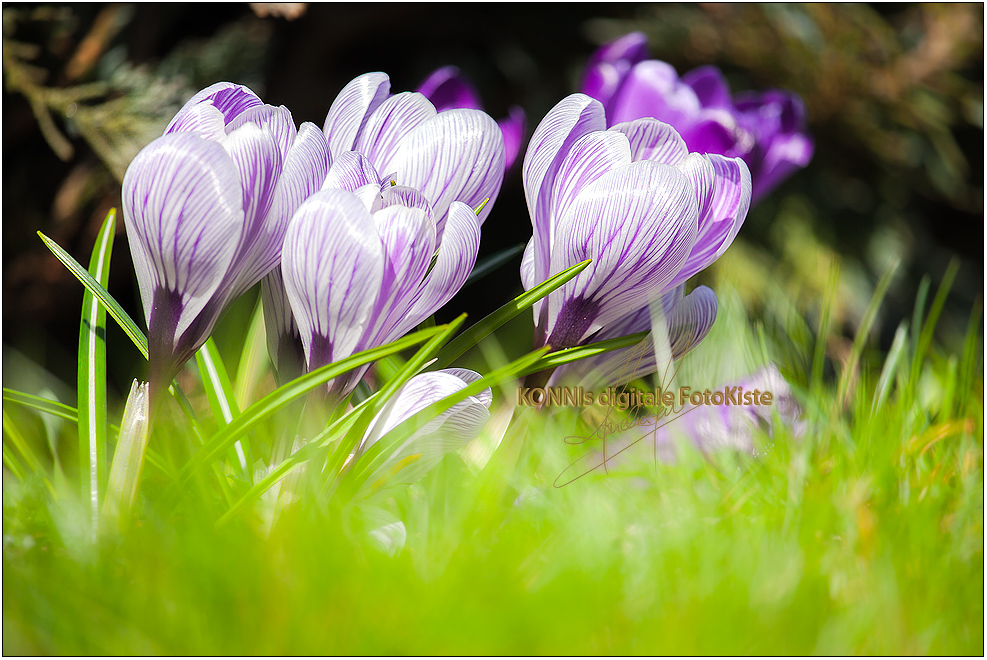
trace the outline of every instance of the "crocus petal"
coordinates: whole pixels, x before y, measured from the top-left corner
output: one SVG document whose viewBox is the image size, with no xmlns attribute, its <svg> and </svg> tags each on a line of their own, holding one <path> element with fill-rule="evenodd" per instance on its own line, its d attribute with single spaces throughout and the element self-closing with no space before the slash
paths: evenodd
<svg viewBox="0 0 987 660">
<path fill-rule="evenodd" d="M 809 136 L 799 133 L 788 135 L 779 135 L 772 142 L 762 161 L 756 164 L 758 176 L 754 180 L 753 198 L 755 202 L 762 199 L 795 171 L 808 165 L 814 152 L 814 142 Z"/>
<path fill-rule="evenodd" d="M 327 115 L 323 130 L 327 138 L 331 154 L 335 155 L 352 149 L 369 116 L 389 96 L 390 82 L 386 74 L 378 72 L 361 75 L 346 85 L 333 102 Z"/>
<path fill-rule="evenodd" d="M 389 450 L 390 455 L 384 464 L 368 478 L 368 487 L 381 488 L 384 477 L 390 484 L 414 482 L 438 463 L 445 454 L 454 451 L 479 435 L 489 418 L 487 399 L 470 396 L 425 423 L 400 445 Z M 418 375 L 409 380 L 373 420 L 360 450 L 365 451 L 398 425 L 432 404 L 463 389 L 468 382 L 448 371 L 438 371 Z"/>
<path fill-rule="evenodd" d="M 471 84 L 460 73 L 459 67 L 451 66 L 444 66 L 431 73 L 421 85 L 417 91 L 429 99 L 438 111 L 461 108 L 482 109 L 478 94 Z"/>
<path fill-rule="evenodd" d="M 682 83 L 671 65 L 655 60 L 648 60 L 636 64 L 628 73 L 613 101 L 613 110 L 609 117 L 610 123 L 619 123 L 643 117 L 652 117 L 680 128 L 685 128 L 692 124 L 695 116 L 702 109 L 699 101 L 691 87 Z"/>
<path fill-rule="evenodd" d="M 251 256 L 247 261 L 238 283 L 238 289 L 243 292 L 269 272 L 280 262 L 282 245 L 289 221 L 300 204 L 319 189 L 326 176 L 329 165 L 329 152 L 323 132 L 314 124 L 306 121 L 302 126 L 287 155 L 269 212 L 261 228 L 261 235 Z"/>
<path fill-rule="evenodd" d="M 522 143 L 526 126 L 526 115 L 523 109 L 519 106 L 511 106 L 508 111 L 508 117 L 503 118 L 497 122 L 501 130 L 504 139 L 505 149 L 505 169 L 509 169 L 517 159 Z"/>
<path fill-rule="evenodd" d="M 224 284 L 224 290 L 228 290 L 228 297 L 235 297 L 257 282 L 265 274 L 253 260 L 263 258 L 263 246 L 259 245 L 264 234 L 264 224 L 274 200 L 277 183 L 281 173 L 282 160 L 272 134 L 253 124 L 246 124 L 229 135 L 223 146 L 229 154 L 240 175 L 244 215 L 243 233 L 232 264 Z"/>
<path fill-rule="evenodd" d="M 193 96 L 174 117 L 167 128 L 165 133 L 186 131 L 185 124 L 191 119 L 187 115 L 192 108 L 201 104 L 208 104 L 219 110 L 224 115 L 224 123 L 229 124 L 240 114 L 250 108 L 264 104 L 254 92 L 245 86 L 227 82 L 218 82 L 202 90 Z"/>
<path fill-rule="evenodd" d="M 682 76 L 682 82 L 692 88 L 702 106 L 728 109 L 732 107 L 731 97 L 729 87 L 720 70 L 713 66 L 705 66 L 694 69 Z"/>
<path fill-rule="evenodd" d="M 126 172 L 123 184 L 124 216 L 133 259 L 149 328 L 155 325 L 152 315 L 152 300 L 157 289 L 176 294 L 181 306 L 174 323 L 172 340 L 181 335 L 215 294 L 240 242 L 244 224 L 243 200 L 237 168 L 221 145 L 190 133 L 173 133 L 154 140 L 137 155 Z"/>
<path fill-rule="evenodd" d="M 333 189 L 339 189 L 354 192 L 363 186 L 372 185 L 379 188 L 380 180 L 376 170 L 369 160 L 361 153 L 354 151 L 347 151 L 336 155 L 322 185 L 322 190 Z"/>
<path fill-rule="evenodd" d="M 384 274 L 380 292 L 373 313 L 373 324 L 367 334 L 371 338 L 371 343 L 384 343 L 390 340 L 389 330 L 406 317 L 408 308 L 424 279 L 434 253 L 436 244 L 435 225 L 427 209 L 392 204 L 375 212 L 373 216 L 384 250 Z"/>
<path fill-rule="evenodd" d="M 383 250 L 373 219 L 364 204 L 353 194 L 342 190 L 325 190 L 314 194 L 298 208 L 286 233 L 282 257 L 282 272 L 286 292 L 301 335 L 309 371 L 355 352 L 366 327 L 383 279 Z"/>
<path fill-rule="evenodd" d="M 504 174 L 504 144 L 501 132 L 494 121 L 483 112 L 469 109 L 457 109 L 440 113 L 419 126 L 404 139 L 393 162 L 400 184 L 420 190 L 431 203 L 435 216 L 439 219 L 438 234 L 442 235 L 444 217 L 453 202 L 462 202 L 475 209 L 486 199 L 490 200 L 478 217 L 481 225 L 489 213 L 500 189 Z"/>
<path fill-rule="evenodd" d="M 219 142 L 226 138 L 226 121 L 222 112 L 209 103 L 201 103 L 183 110 L 174 120 L 165 133 L 182 132 L 192 132 L 197 133 L 204 138 Z"/>
<path fill-rule="evenodd" d="M 243 112 L 230 122 L 227 127 L 227 133 L 231 133 L 246 123 L 250 123 L 270 132 L 278 146 L 282 159 L 286 156 L 298 133 L 290 111 L 284 106 L 277 107 L 268 105 L 261 105 L 252 107 Z"/>
<path fill-rule="evenodd" d="M 726 158 L 716 154 L 707 156 L 716 176 L 716 187 L 707 213 L 700 219 L 698 235 L 694 246 L 688 258 L 669 286 L 675 286 L 682 283 L 711 264 L 723 254 L 732 243 L 747 216 L 751 198 L 751 181 L 750 172 L 743 160 L 736 158 Z"/>
<path fill-rule="evenodd" d="M 676 303 L 667 315 L 669 340 L 671 345 L 672 358 L 678 360 L 696 347 L 706 336 L 714 324 L 717 311 L 717 297 L 710 287 L 699 286 Z"/>
<path fill-rule="evenodd" d="M 595 51 L 589 60 L 587 66 L 591 68 L 602 62 L 614 63 L 626 62 L 628 66 L 635 64 L 645 59 L 648 54 L 647 36 L 640 32 L 631 32 L 603 45 Z"/>
<path fill-rule="evenodd" d="M 379 172 L 395 171 L 394 162 L 401 141 L 416 128 L 436 115 L 436 109 L 426 97 L 418 93 L 404 92 L 387 98 L 370 116 L 353 149 L 364 154 Z"/>
<path fill-rule="evenodd" d="M 582 94 L 573 94 L 562 100 L 548 113 L 535 130 L 526 152 L 522 172 L 526 200 L 533 227 L 535 279 L 540 282 L 548 277 L 551 253 L 557 219 L 553 215 L 552 204 L 556 178 L 563 161 L 574 143 L 589 132 L 606 129 L 606 121 L 602 105 L 598 101 Z"/>
<path fill-rule="evenodd" d="M 643 118 L 616 124 L 609 130 L 622 133 L 627 136 L 630 146 L 631 156 L 634 161 L 647 160 L 668 164 L 676 164 L 690 152 L 685 142 L 673 126 L 651 118 Z"/>
<path fill-rule="evenodd" d="M 464 381 L 465 384 L 469 385 L 481 379 L 482 375 L 474 371 L 463 368 L 447 368 L 440 370 L 440 372 L 449 374 L 457 377 Z M 483 405 L 489 408 L 493 401 L 492 396 L 492 389 L 488 387 L 484 390 L 475 396 Z"/>
<path fill-rule="evenodd" d="M 480 241 L 480 227 L 478 219 L 470 207 L 460 202 L 453 202 L 449 210 L 445 231 L 442 237 L 435 264 L 419 291 L 405 323 L 401 327 L 401 334 L 430 316 L 453 297 L 464 284 L 475 263 Z"/>
<path fill-rule="evenodd" d="M 584 190 L 560 221 L 552 258 L 552 273 L 591 257 L 595 260 L 575 278 L 548 296 L 548 316 L 560 330 L 558 335 L 546 328 L 550 344 L 555 347 L 573 346 L 597 330 L 647 302 L 651 290 L 664 288 L 677 273 L 692 247 L 697 233 L 697 207 L 693 186 L 677 167 L 642 160 L 607 173 Z"/>
<path fill-rule="evenodd" d="M 553 206 L 556 217 L 563 217 L 580 192 L 608 172 L 631 162 L 631 151 L 628 139 L 624 134 L 614 131 L 594 131 L 576 141 L 564 159 L 559 169 L 553 194 Z"/>
</svg>

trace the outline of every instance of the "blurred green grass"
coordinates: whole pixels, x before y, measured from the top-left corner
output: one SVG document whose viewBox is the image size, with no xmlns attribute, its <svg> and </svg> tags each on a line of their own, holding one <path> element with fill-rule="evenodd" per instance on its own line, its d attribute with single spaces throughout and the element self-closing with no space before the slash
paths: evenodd
<svg viewBox="0 0 987 660">
<path fill-rule="evenodd" d="M 909 359 L 895 367 L 890 396 L 875 412 L 874 390 L 885 356 L 867 350 L 845 406 L 837 401 L 835 382 L 814 390 L 795 379 L 809 431 L 799 440 L 781 427 L 771 438 L 759 434 L 757 458 L 728 452 L 706 457 L 683 446 L 676 464 L 655 463 L 646 445 L 608 473 L 599 470 L 563 488 L 552 487 L 556 478 L 585 448 L 567 446 L 562 439 L 585 426 L 573 410 L 521 416 L 490 462 L 485 462 L 511 415 L 510 388 L 498 394 L 487 436 L 447 458 L 423 481 L 394 494 L 380 506 L 404 522 L 408 539 L 394 558 L 379 549 L 367 532 L 376 525 L 363 507 L 325 500 L 319 474 L 307 474 L 294 484 L 295 505 L 283 507 L 271 527 L 271 498 L 218 530 L 207 491 L 190 490 L 177 517 L 160 508 L 152 475 L 133 529 L 93 547 L 84 540 L 71 488 L 52 498 L 38 480 L 17 481 L 4 474 L 3 652 L 11 654 L 858 654 L 979 654 L 983 652 L 983 370 L 978 311 L 966 354 L 951 353 L 934 344 L 912 388 Z M 773 336 L 746 311 L 739 293 L 721 284 L 717 326 L 700 349 L 686 358 L 681 378 L 716 384 L 771 359 L 784 371 L 797 372 L 813 340 L 794 331 Z M 482 352 L 490 359 L 511 350 L 494 337 Z M 780 309 L 793 305 L 776 290 L 767 306 Z"/>
</svg>

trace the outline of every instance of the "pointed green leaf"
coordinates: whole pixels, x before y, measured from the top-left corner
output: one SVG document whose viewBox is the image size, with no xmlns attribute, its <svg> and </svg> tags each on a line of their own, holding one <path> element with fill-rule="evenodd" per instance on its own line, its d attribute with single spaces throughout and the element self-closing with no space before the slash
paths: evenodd
<svg viewBox="0 0 987 660">
<path fill-rule="evenodd" d="M 89 503 L 93 531 L 97 530 L 100 501 L 106 473 L 107 417 L 105 318 L 105 309 L 88 289 L 84 293 L 80 326 L 77 386 L 78 393 L 78 426 L 80 473 L 83 500 Z M 90 263 L 88 273 L 105 289 L 108 283 L 111 256 L 116 225 L 116 210 L 111 208 L 97 237 Z"/>
<path fill-rule="evenodd" d="M 533 305 L 537 302 L 575 277 L 590 264 L 592 260 L 588 259 L 549 278 L 488 315 L 466 330 L 452 341 L 438 354 L 434 369 L 441 369 L 446 367 L 488 335 Z"/>
<path fill-rule="evenodd" d="M 526 249 L 524 244 L 519 244 L 514 246 L 507 248 L 487 257 L 476 264 L 462 287 L 464 289 L 479 280 L 501 267 Z"/>
</svg>

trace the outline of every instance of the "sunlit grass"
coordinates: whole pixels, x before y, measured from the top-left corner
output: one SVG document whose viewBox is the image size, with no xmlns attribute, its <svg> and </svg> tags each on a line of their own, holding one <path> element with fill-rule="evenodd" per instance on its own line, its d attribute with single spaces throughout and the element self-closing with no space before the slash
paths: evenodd
<svg viewBox="0 0 987 660">
<path fill-rule="evenodd" d="M 963 347 L 950 352 L 930 339 L 937 319 L 934 290 L 885 355 L 864 336 L 815 380 L 811 375 L 820 320 L 805 320 L 783 291 L 769 291 L 767 323 L 753 322 L 730 287 L 719 287 L 720 314 L 713 332 L 679 370 L 679 382 L 714 387 L 772 361 L 780 367 L 800 399 L 807 431 L 799 438 L 780 425 L 771 437 L 759 433 L 757 457 L 725 452 L 706 457 L 682 444 L 675 463 L 656 462 L 646 439 L 617 462 L 558 489 L 552 485 L 569 464 L 594 447 L 566 445 L 564 437 L 590 429 L 576 410 L 514 412 L 513 381 L 495 389 L 495 405 L 484 436 L 446 458 L 418 484 L 384 489 L 371 499 L 333 486 L 314 460 L 236 509 L 228 495 L 244 496 L 274 466 L 255 461 L 253 475 L 239 473 L 236 453 L 215 453 L 213 473 L 199 472 L 176 493 L 178 474 L 198 448 L 173 401 L 154 433 L 133 523 L 92 543 L 73 452 L 75 424 L 52 425 L 50 416 L 4 401 L 4 653 L 166 654 L 529 654 L 803 654 L 981 654 L 983 650 L 983 353 L 980 309 L 973 311 Z M 523 352 L 506 328 L 457 361 L 489 374 Z M 255 457 L 276 455 L 286 417 L 263 418 L 246 436 Z M 205 392 L 193 377 L 187 393 L 208 434 L 218 430 Z M 383 544 L 374 530 L 400 519 L 407 538 Z M 224 325 L 221 345 L 242 345 L 246 329 Z"/>
</svg>

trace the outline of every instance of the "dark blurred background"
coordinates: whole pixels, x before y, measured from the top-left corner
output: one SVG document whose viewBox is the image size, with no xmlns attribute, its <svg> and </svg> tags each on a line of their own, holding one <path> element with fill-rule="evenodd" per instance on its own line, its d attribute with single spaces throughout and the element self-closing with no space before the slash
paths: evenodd
<svg viewBox="0 0 987 660">
<path fill-rule="evenodd" d="M 3 329 L 5 386 L 23 366 L 34 363 L 68 384 L 74 381 L 82 288 L 44 247 L 35 233 L 41 229 L 85 264 L 108 208 L 119 206 L 121 178 L 132 156 L 161 131 L 183 102 L 197 90 L 221 79 L 249 85 L 268 103 L 288 105 L 296 120 L 322 124 L 334 96 L 353 77 L 374 69 L 389 73 L 394 91 L 413 89 L 436 67 L 454 63 L 475 83 L 491 116 L 500 118 L 516 103 L 528 112 L 528 133 L 554 104 L 577 88 L 583 65 L 598 44 L 634 29 L 650 37 L 652 54 L 684 71 L 710 62 L 722 67 L 734 91 L 784 86 L 804 96 L 817 146 L 814 161 L 752 211 L 736 243 L 718 265 L 699 278 L 734 288 L 754 317 L 771 316 L 766 291 L 784 291 L 811 321 L 817 313 L 832 261 L 842 264 L 837 325 L 850 337 L 876 282 L 894 254 L 903 261 L 883 309 L 874 339 L 886 348 L 900 319 L 910 317 L 921 278 L 928 276 L 934 291 L 952 259 L 960 266 L 937 338 L 948 346 L 956 344 L 983 293 L 983 5 L 857 5 L 413 4 L 3 5 Z M 517 163 L 509 173 L 484 231 L 481 257 L 527 241 L 531 232 Z M 440 321 L 466 310 L 474 320 L 520 292 L 519 256 L 495 274 L 461 293 L 439 316 Z M 142 315 L 121 218 L 108 288 L 141 324 Z M 110 375 L 121 389 L 142 371 L 136 352 L 118 329 L 110 327 Z M 250 314 L 249 299 L 231 311 L 224 323 L 240 323 Z"/>
</svg>

